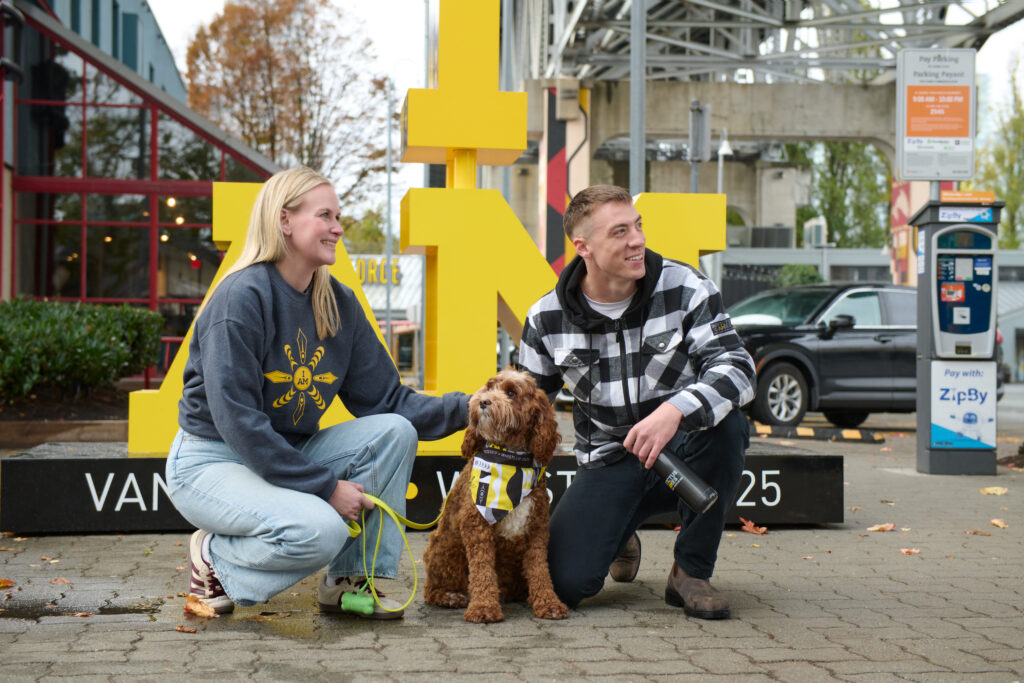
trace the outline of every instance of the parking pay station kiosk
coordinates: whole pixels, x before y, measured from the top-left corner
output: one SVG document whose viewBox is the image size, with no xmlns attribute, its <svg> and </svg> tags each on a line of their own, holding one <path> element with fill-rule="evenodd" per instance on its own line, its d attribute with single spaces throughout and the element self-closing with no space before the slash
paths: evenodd
<svg viewBox="0 0 1024 683">
<path fill-rule="evenodd" d="M 908 221 L 917 228 L 918 290 L 917 335 L 917 471 L 935 474 L 996 474 L 996 407 L 997 365 L 995 361 L 997 262 L 997 229 L 1003 202 L 945 204 L 932 200 Z"/>
</svg>

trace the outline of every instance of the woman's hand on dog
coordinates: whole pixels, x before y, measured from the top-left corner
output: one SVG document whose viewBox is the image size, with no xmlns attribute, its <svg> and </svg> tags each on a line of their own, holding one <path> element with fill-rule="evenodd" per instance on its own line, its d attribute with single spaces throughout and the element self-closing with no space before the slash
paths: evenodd
<svg viewBox="0 0 1024 683">
<path fill-rule="evenodd" d="M 354 520 L 358 519 L 362 509 L 372 510 L 376 506 L 364 494 L 364 487 L 360 484 L 344 480 L 338 480 L 337 486 L 327 502 L 345 519 Z"/>
</svg>

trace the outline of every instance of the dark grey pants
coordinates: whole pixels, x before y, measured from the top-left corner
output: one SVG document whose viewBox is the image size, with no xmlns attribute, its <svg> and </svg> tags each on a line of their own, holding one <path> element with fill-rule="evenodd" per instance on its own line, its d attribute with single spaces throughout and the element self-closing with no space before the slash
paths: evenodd
<svg viewBox="0 0 1024 683">
<path fill-rule="evenodd" d="M 602 587 L 610 565 L 633 533 L 652 514 L 678 510 L 681 526 L 674 548 L 674 559 L 689 576 L 708 579 L 712 576 L 727 512 L 733 504 L 742 474 L 745 450 L 749 444 L 749 426 L 746 416 L 740 410 L 734 410 L 714 428 L 697 432 L 679 432 L 666 448 L 680 455 L 691 468 L 719 493 L 719 501 L 707 512 L 698 516 L 682 503 L 653 470 L 645 470 L 636 457 L 629 455 L 612 464 L 592 469 L 579 469 L 553 511 L 550 526 L 549 565 L 556 594 L 570 607 L 575 607 L 585 598 L 595 595 Z"/>
</svg>

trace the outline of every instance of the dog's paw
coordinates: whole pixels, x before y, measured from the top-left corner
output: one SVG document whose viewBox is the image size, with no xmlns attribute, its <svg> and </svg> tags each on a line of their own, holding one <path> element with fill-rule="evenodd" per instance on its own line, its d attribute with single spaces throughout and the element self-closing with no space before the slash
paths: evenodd
<svg viewBox="0 0 1024 683">
<path fill-rule="evenodd" d="M 469 622 L 476 623 L 492 623 L 504 621 L 504 616 L 499 605 L 490 605 L 475 603 L 469 605 L 464 614 L 464 619 Z"/>
<path fill-rule="evenodd" d="M 532 606 L 534 616 L 543 619 L 565 619 L 568 615 L 568 610 L 567 606 L 556 598 L 551 599 L 537 600 Z"/>
</svg>

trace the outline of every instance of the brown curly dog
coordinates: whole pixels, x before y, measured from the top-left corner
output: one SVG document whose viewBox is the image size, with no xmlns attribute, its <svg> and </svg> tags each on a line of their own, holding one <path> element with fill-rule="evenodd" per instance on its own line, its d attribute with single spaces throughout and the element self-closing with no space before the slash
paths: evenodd
<svg viewBox="0 0 1024 683">
<path fill-rule="evenodd" d="M 466 608 L 464 620 L 478 623 L 503 621 L 501 601 L 526 601 L 537 618 L 563 619 L 569 611 L 554 593 L 547 562 L 549 499 L 541 469 L 549 463 L 559 440 L 553 408 L 530 375 L 507 368 L 495 376 L 469 400 L 469 423 L 462 446 L 462 456 L 468 461 L 449 494 L 444 512 L 436 530 L 431 533 L 424 556 L 426 567 L 425 600 L 428 604 L 451 608 Z"/>
</svg>

